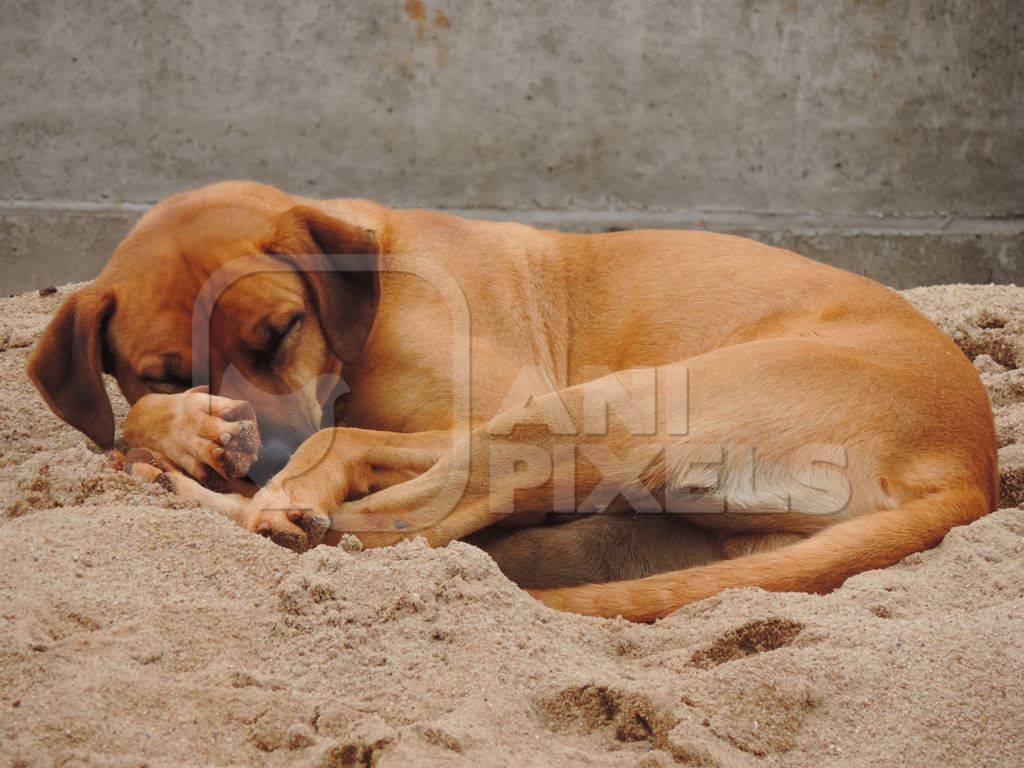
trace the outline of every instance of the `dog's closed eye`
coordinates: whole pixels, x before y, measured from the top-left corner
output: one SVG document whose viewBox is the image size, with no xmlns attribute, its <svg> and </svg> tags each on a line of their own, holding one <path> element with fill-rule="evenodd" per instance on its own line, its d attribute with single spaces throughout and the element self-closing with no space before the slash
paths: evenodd
<svg viewBox="0 0 1024 768">
<path fill-rule="evenodd" d="M 303 312 L 295 312 L 276 322 L 276 323 L 269 318 L 264 318 L 258 326 L 259 347 L 254 351 L 261 362 L 271 364 L 279 354 L 296 336 L 304 317 Z"/>
</svg>

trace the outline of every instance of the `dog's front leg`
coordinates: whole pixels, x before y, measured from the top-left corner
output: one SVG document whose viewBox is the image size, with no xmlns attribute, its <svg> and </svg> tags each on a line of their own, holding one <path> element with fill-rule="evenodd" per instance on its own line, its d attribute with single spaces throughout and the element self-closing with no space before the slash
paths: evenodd
<svg viewBox="0 0 1024 768">
<path fill-rule="evenodd" d="M 626 371 L 529 398 L 523 405 L 499 414 L 488 421 L 454 437 L 451 448 L 430 469 L 414 479 L 365 498 L 344 503 L 332 513 L 328 542 L 352 532 L 367 546 L 383 546 L 420 535 L 432 546 L 442 546 L 500 521 L 525 520 L 554 511 L 599 512 L 627 497 L 636 509 L 661 509 L 655 496 L 663 485 L 661 460 L 666 446 L 678 441 L 679 421 L 685 417 L 681 369 Z M 665 394 L 660 405 L 654 391 L 659 380 Z"/>
<path fill-rule="evenodd" d="M 292 549 L 305 550 L 321 542 L 330 528 L 329 513 L 341 506 L 345 501 L 363 497 L 412 479 L 427 470 L 451 448 L 451 433 L 443 431 L 412 433 L 395 433 L 349 428 L 331 428 L 317 432 L 302 444 L 283 469 L 255 495 L 241 523 L 246 527 Z M 341 534 L 330 539 L 328 543 L 336 543 Z"/>
<path fill-rule="evenodd" d="M 250 499 L 258 488 L 251 482 L 242 478 L 256 458 L 260 442 L 252 407 L 248 403 L 210 395 L 205 387 L 197 387 L 181 393 L 146 395 L 135 402 L 125 422 L 124 435 L 130 449 L 126 456 L 112 451 L 111 456 L 117 466 L 140 479 L 160 485 L 182 497 L 205 505 L 240 524 L 244 524 Z"/>
</svg>

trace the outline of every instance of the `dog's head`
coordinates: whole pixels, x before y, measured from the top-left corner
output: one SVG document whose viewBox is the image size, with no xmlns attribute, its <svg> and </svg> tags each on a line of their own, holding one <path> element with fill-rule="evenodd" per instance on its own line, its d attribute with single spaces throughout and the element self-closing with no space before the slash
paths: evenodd
<svg viewBox="0 0 1024 768">
<path fill-rule="evenodd" d="M 101 374 L 112 373 L 130 404 L 150 392 L 170 393 L 207 383 L 213 393 L 253 404 L 264 440 L 262 463 L 279 464 L 332 413 L 343 368 L 356 362 L 370 333 L 379 300 L 379 240 L 374 232 L 338 219 L 316 206 L 269 187 L 243 182 L 228 182 L 170 198 L 149 211 L 123 242 L 96 281 L 68 298 L 49 325 L 29 361 L 29 376 L 54 412 L 105 448 L 113 442 L 114 420 Z"/>
</svg>

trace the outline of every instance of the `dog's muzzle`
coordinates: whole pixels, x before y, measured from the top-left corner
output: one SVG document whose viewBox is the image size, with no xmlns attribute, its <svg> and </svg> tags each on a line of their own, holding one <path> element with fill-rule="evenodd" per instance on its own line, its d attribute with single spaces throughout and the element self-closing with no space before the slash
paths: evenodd
<svg viewBox="0 0 1024 768">
<path fill-rule="evenodd" d="M 263 485 L 286 466 L 287 462 L 297 449 L 297 444 L 277 436 L 269 436 L 263 443 L 257 461 L 250 467 L 249 478 L 259 485 Z"/>
</svg>

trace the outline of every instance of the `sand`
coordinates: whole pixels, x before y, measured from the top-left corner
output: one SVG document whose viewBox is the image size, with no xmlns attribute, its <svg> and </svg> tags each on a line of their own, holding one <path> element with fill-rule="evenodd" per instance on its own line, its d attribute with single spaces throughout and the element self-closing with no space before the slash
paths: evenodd
<svg viewBox="0 0 1024 768">
<path fill-rule="evenodd" d="M 737 589 L 688 607 L 650 627 L 553 613 L 516 589 L 482 551 L 461 542 L 436 551 L 415 543 L 377 551 L 320 548 L 298 556 L 162 491 L 112 471 L 79 434 L 57 421 L 32 391 L 23 373 L 30 345 L 69 289 L 50 296 L 25 295 L 0 304 L 0 764 L 41 766 L 304 765 L 629 766 L 1020 765 L 1024 754 L 1024 512 L 1016 508 L 1024 496 L 1024 293 L 1020 288 L 951 286 L 912 290 L 906 295 L 973 356 L 993 399 L 999 428 L 1005 509 L 950 533 L 939 547 L 884 570 L 858 575 L 828 597 Z"/>
</svg>

